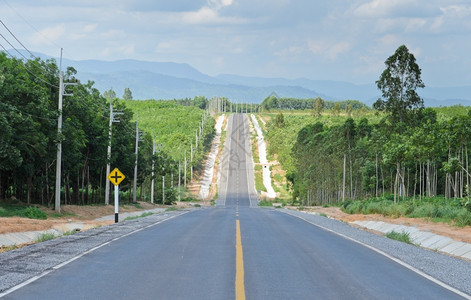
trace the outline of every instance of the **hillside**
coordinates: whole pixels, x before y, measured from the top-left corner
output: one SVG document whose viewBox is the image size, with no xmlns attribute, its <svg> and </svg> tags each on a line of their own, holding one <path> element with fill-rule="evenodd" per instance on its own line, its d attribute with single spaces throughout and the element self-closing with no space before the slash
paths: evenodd
<svg viewBox="0 0 471 300">
<path fill-rule="evenodd" d="M 319 96 L 327 100 L 344 100 L 348 99 L 359 100 L 370 106 L 380 95 L 374 82 L 361 84 L 331 80 L 315 80 L 304 78 L 291 79 L 281 78 L 268 78 L 223 74 L 215 76 L 210 76 L 202 73 L 188 64 L 169 62 L 157 62 L 134 60 L 102 61 L 98 60 L 85 60 L 81 61 L 64 59 L 63 66 L 73 66 L 78 72 L 76 77 L 83 81 L 93 80 L 97 88 L 102 92 L 112 87 L 120 97 L 126 87 L 131 89 L 136 99 L 174 99 L 198 96 L 203 96 L 210 98 L 217 96 L 226 97 L 234 101 L 260 103 L 271 93 L 275 93 L 281 97 L 304 98 L 315 98 Z M 471 105 L 471 86 L 449 87 L 431 87 L 426 84 L 426 88 L 419 92 L 428 107 L 445 106 L 458 104 Z M 39 53 L 35 53 L 36 56 L 47 59 L 52 57 Z M 317 76 L 314 72 L 312 76 Z"/>
</svg>

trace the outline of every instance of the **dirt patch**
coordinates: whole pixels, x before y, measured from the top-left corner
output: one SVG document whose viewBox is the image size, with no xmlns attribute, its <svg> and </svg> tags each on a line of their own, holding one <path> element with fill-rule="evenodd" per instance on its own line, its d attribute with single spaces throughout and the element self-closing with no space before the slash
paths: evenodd
<svg viewBox="0 0 471 300">
<path fill-rule="evenodd" d="M 91 226 L 90 227 L 109 224 L 113 222 L 98 222 L 94 220 L 107 215 L 114 215 L 114 206 L 112 205 L 83 206 L 71 205 L 63 205 L 61 208 L 61 216 L 57 217 L 54 211 L 48 208 L 42 207 L 40 208 L 48 215 L 48 219 L 44 220 L 31 219 L 16 217 L 0 218 L 0 234 L 12 233 L 15 232 L 38 231 L 47 230 L 65 223 L 76 222 L 84 223 Z M 156 205 L 145 202 L 139 202 L 135 205 L 125 205 L 119 207 L 119 213 L 147 210 L 163 206 Z M 179 207 L 185 206 L 187 204 L 181 203 Z"/>
<path fill-rule="evenodd" d="M 387 217 L 377 214 L 370 215 L 354 214 L 350 215 L 345 213 L 338 207 L 309 207 L 304 210 L 310 212 L 322 213 L 332 218 L 350 223 L 356 221 L 382 221 L 388 223 L 415 227 L 422 231 L 427 231 L 438 235 L 445 236 L 457 241 L 461 241 L 467 243 L 471 243 L 471 227 L 467 226 L 463 228 L 444 223 L 435 223 L 429 220 L 420 218 L 409 218 L 401 217 L 397 218 Z"/>
</svg>

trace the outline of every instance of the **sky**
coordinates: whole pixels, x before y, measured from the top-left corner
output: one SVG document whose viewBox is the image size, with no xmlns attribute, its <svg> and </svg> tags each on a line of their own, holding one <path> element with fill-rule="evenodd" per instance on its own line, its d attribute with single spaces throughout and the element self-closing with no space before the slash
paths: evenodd
<svg viewBox="0 0 471 300">
<path fill-rule="evenodd" d="M 207 75 L 230 74 L 247 76 L 280 77 L 291 79 L 304 78 L 319 80 L 338 80 L 361 84 L 372 84 L 378 79 L 385 67 L 384 62 L 401 45 L 405 44 L 414 55 L 422 72 L 422 78 L 426 86 L 441 87 L 471 85 L 471 0 L 465 0 L 113 0 L 0 0 L 0 19 L 28 49 L 56 57 L 60 56 L 60 48 L 64 48 L 64 57 L 75 60 L 99 59 L 104 60 L 134 59 L 151 61 L 187 63 Z M 16 43 L 1 24 L 0 32 L 11 41 Z M 0 36 L 0 45 L 6 45 L 5 41 Z"/>
</svg>

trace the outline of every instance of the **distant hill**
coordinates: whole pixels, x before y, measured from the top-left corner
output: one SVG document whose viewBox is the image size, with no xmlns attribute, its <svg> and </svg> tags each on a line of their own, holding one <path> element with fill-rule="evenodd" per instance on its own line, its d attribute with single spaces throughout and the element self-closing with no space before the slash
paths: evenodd
<svg viewBox="0 0 471 300">
<path fill-rule="evenodd" d="M 210 98 L 216 96 L 223 96 L 235 101 L 246 101 L 256 103 L 260 103 L 273 92 L 280 97 L 311 98 L 321 97 L 327 100 L 358 100 L 368 105 L 372 105 L 380 95 L 374 83 L 359 85 L 347 82 L 323 80 L 272 78 L 251 77 L 226 74 L 211 76 L 202 73 L 188 64 L 168 62 L 154 62 L 134 60 L 103 61 L 99 60 L 86 60 L 78 61 L 63 59 L 63 66 L 72 66 L 78 71 L 77 76 L 81 81 L 91 80 L 95 82 L 95 86 L 102 92 L 111 88 L 115 90 L 118 96 L 122 96 L 125 88 L 129 86 L 135 99 L 167 99 L 203 96 Z M 471 86 L 463 86 L 461 87 L 427 87 L 417 92 L 424 98 L 426 106 L 446 106 L 458 104 L 471 105 Z M 35 52 L 36 56 L 46 59 L 51 57 Z M 29 56 L 26 52 L 24 56 Z"/>
</svg>

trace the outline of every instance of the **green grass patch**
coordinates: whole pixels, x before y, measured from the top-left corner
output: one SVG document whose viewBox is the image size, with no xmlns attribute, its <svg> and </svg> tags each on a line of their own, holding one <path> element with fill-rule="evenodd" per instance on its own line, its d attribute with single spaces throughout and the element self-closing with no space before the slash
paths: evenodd
<svg viewBox="0 0 471 300">
<path fill-rule="evenodd" d="M 144 212 L 146 213 L 142 213 L 142 214 L 137 216 L 133 216 L 125 218 L 125 221 L 130 220 L 132 220 L 145 217 L 152 215 L 154 214 L 151 212 Z"/>
<path fill-rule="evenodd" d="M 391 217 L 399 217 L 422 218 L 431 220 L 435 222 L 439 222 L 450 223 L 456 226 L 462 227 L 467 226 L 471 226 L 471 212 L 464 201 L 457 199 L 447 199 L 443 197 L 425 197 L 421 199 L 413 198 L 406 198 L 394 203 L 390 195 L 385 197 L 372 198 L 364 200 L 352 201 L 346 201 L 341 204 L 341 209 L 345 212 L 351 214 L 380 214 Z"/>
<path fill-rule="evenodd" d="M 179 209 L 176 207 L 170 207 L 165 210 L 166 211 L 175 211 Z"/>
<path fill-rule="evenodd" d="M 10 205 L 3 205 L 1 206 L 0 207 L 0 217 L 21 217 L 33 219 L 43 219 L 43 220 L 47 219 L 47 214 L 39 209 L 40 208 L 32 206 Z"/>
<path fill-rule="evenodd" d="M 179 201 L 184 202 L 199 202 L 199 200 L 195 198 L 191 197 L 184 197 L 186 198 L 181 198 L 181 200 Z"/>
<path fill-rule="evenodd" d="M 74 213 L 66 213 L 68 212 L 57 213 L 53 212 L 55 213 L 49 214 L 49 217 L 53 218 L 70 217 L 78 216 Z"/>
<path fill-rule="evenodd" d="M 413 244 L 410 238 L 410 237 L 409 233 L 402 231 L 404 232 L 400 232 L 393 231 L 386 233 L 386 237 L 409 244 Z"/>
<path fill-rule="evenodd" d="M 262 201 L 259 201 L 258 205 L 261 206 L 270 207 L 272 206 L 272 202 L 270 201 L 264 200 L 260 200 Z"/>
<path fill-rule="evenodd" d="M 39 236 L 35 241 L 35 242 L 40 243 L 38 242 L 42 242 L 56 238 L 56 236 L 54 234 L 50 233 L 44 233 Z"/>
<path fill-rule="evenodd" d="M 263 176 L 262 165 L 255 165 L 254 168 L 255 182 L 256 190 L 259 191 L 266 191 L 265 187 L 263 183 Z"/>
<path fill-rule="evenodd" d="M 319 215 L 323 217 L 329 217 L 324 213 L 320 213 Z"/>
<path fill-rule="evenodd" d="M 18 247 L 15 243 L 14 245 L 8 246 L 1 246 L 0 249 L 0 253 L 5 252 L 11 251 L 19 248 Z"/>
</svg>

